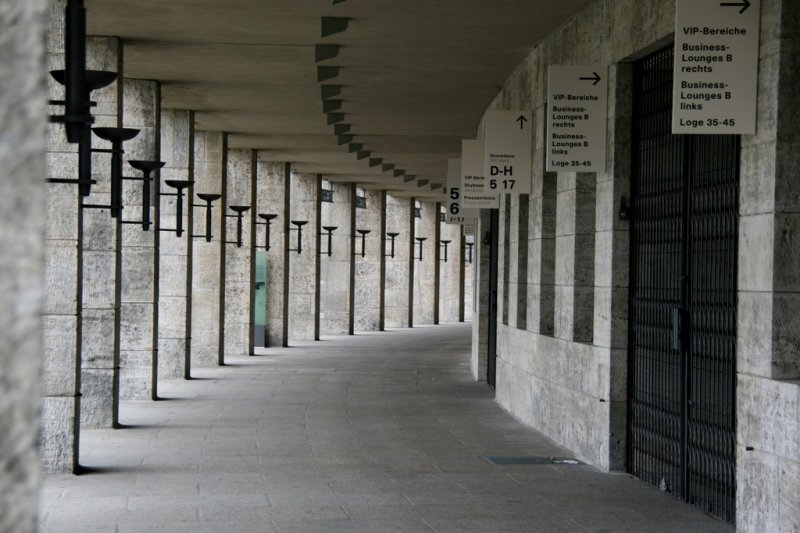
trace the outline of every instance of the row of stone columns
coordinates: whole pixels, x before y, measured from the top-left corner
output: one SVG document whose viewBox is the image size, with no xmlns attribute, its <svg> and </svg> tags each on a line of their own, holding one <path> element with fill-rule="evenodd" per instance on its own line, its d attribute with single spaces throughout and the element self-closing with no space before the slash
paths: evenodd
<svg viewBox="0 0 800 533">
<path fill-rule="evenodd" d="M 82 199 L 74 184 L 49 184 L 44 307 L 44 369 L 42 455 L 45 472 L 78 471 L 80 428 L 120 428 L 120 401 L 157 399 L 159 379 L 190 378 L 193 365 L 223 365 L 227 355 L 253 355 L 259 347 L 288 346 L 290 339 L 319 340 L 319 336 L 463 320 L 466 301 L 463 231 L 440 221 L 440 204 L 390 196 L 385 191 L 356 189 L 355 184 L 325 181 L 332 201 L 322 201 L 323 175 L 294 172 L 290 163 L 267 160 L 268 152 L 231 147 L 228 133 L 198 130 L 191 110 L 162 110 L 158 82 L 124 78 L 122 42 L 112 38 L 89 38 L 89 68 L 118 72 L 118 81 L 92 95 L 97 126 L 136 128 L 140 133 L 124 145 L 124 177 L 142 176 L 126 163 L 135 160 L 165 161 L 165 167 L 154 176 L 150 198 L 145 198 L 142 180 L 123 180 L 123 210 L 120 218 L 110 218 L 110 154 L 94 153 L 92 194 Z M 76 178 L 78 168 L 76 148 L 66 143 L 62 126 L 49 126 L 48 177 Z M 50 68 L 63 66 L 62 42 L 54 31 L 50 43 Z M 257 301 L 264 306 L 264 335 L 257 335 L 254 319 Z M 264 268 L 265 303 L 256 298 L 257 268 Z M 198 194 L 219 194 L 210 211 Z M 51 81 L 51 98 L 60 100 L 63 89 Z M 447 264 L 443 261 L 441 240 L 450 239 Z M 179 196 L 173 180 L 192 183 Z M 269 224 L 269 249 L 266 249 L 268 227 L 261 214 L 276 215 Z M 64 9 L 56 5 L 50 19 L 57 21 Z M 94 148 L 107 149 L 111 146 L 95 137 Z M 146 232 L 141 222 L 147 212 L 152 224 Z M 396 233 L 393 258 L 389 233 Z M 420 261 L 420 244 L 414 237 L 425 237 Z M 335 226 L 328 245 L 327 227 Z M 240 217 L 235 208 L 250 207 Z"/>
</svg>

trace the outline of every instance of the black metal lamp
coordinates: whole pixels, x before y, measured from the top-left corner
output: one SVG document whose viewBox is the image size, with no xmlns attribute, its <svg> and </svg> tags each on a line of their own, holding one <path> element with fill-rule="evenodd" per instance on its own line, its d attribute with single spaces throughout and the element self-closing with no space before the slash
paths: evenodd
<svg viewBox="0 0 800 533">
<path fill-rule="evenodd" d="M 327 255 L 330 257 L 332 254 L 332 232 L 339 228 L 335 226 L 323 226 L 322 229 L 326 231 L 327 237 L 327 251 L 320 251 L 321 255 Z"/>
<path fill-rule="evenodd" d="M 362 229 L 358 229 L 356 230 L 361 236 L 361 251 L 360 255 L 363 259 L 365 256 L 365 243 L 366 235 L 368 235 L 371 231 L 372 230 Z M 356 251 L 355 255 L 359 255 Z"/>
<path fill-rule="evenodd" d="M 174 231 L 177 237 L 181 237 L 183 232 L 183 191 L 192 185 L 193 181 L 181 180 L 165 180 L 165 184 L 171 188 L 176 189 L 176 193 L 160 193 L 161 196 L 176 196 L 176 228 L 165 228 L 161 227 L 159 231 L 165 231 L 167 232 Z"/>
<path fill-rule="evenodd" d="M 289 251 L 297 251 L 298 255 L 302 253 L 302 236 L 303 226 L 309 222 L 307 221 L 296 221 L 294 220 L 290 222 L 297 227 L 293 228 L 290 228 L 290 232 L 291 230 L 297 231 L 297 248 L 293 249 L 290 248 Z"/>
<path fill-rule="evenodd" d="M 414 259 L 417 259 L 421 261 L 423 260 L 423 242 L 428 239 L 424 237 L 417 237 L 415 238 L 418 243 L 419 249 L 419 255 L 418 257 L 414 257 Z"/>
<path fill-rule="evenodd" d="M 270 250 L 270 230 L 272 221 L 279 216 L 276 214 L 265 214 L 261 213 L 257 215 L 265 222 L 256 222 L 257 225 L 266 225 L 265 234 L 265 250 L 268 251 Z"/>
<path fill-rule="evenodd" d="M 389 254 L 384 253 L 385 257 L 389 257 L 394 258 L 395 256 L 395 240 L 398 235 L 399 237 L 399 233 L 395 232 L 387 232 L 387 234 L 386 234 L 390 239 L 390 250 L 391 250 Z"/>
<path fill-rule="evenodd" d="M 110 142 L 112 145 L 112 149 L 92 149 L 91 151 L 97 153 L 111 153 L 111 194 L 110 205 L 83 204 L 85 208 L 109 209 L 112 218 L 119 218 L 123 209 L 122 202 L 123 157 L 124 151 L 122 147 L 123 142 L 130 140 L 137 136 L 140 131 L 139 129 L 111 127 L 107 128 L 94 128 L 91 131 L 100 138 Z"/>
<path fill-rule="evenodd" d="M 91 159 L 92 150 L 90 125 L 94 122 L 94 118 L 89 114 L 89 109 L 97 104 L 89 100 L 91 91 L 106 87 L 116 80 L 117 74 L 113 72 L 101 71 L 85 71 L 85 81 L 84 90 L 86 110 L 83 119 L 79 118 L 65 110 L 65 115 L 51 116 L 50 121 L 54 123 L 65 123 L 68 142 L 73 142 L 75 134 L 81 136 L 76 142 L 79 146 L 79 166 L 77 179 L 61 179 L 53 178 L 46 180 L 50 183 L 71 183 L 78 184 L 80 195 L 87 198 L 91 192 L 91 186 L 97 182 L 91 178 Z M 49 73 L 55 80 L 66 88 L 71 87 L 68 79 L 67 70 L 54 70 Z M 48 103 L 52 105 L 66 106 L 66 100 L 52 100 Z M 67 125 L 67 116 L 70 116 L 70 123 Z M 73 90 L 70 97 L 76 94 Z"/>
<path fill-rule="evenodd" d="M 237 234 L 236 241 L 226 241 L 227 244 L 235 244 L 237 248 L 241 248 L 243 244 L 243 217 L 244 213 L 250 209 L 250 206 L 232 205 L 228 207 L 236 213 L 233 215 L 226 214 L 225 216 L 228 218 L 237 218 Z"/>
<path fill-rule="evenodd" d="M 151 199 L 151 173 L 161 168 L 167 163 L 159 161 L 132 160 L 128 162 L 131 167 L 142 172 L 144 176 L 140 178 L 132 177 L 123 177 L 124 180 L 142 181 L 142 215 L 140 221 L 122 221 L 126 224 L 141 224 L 144 231 L 149 231 L 151 223 L 150 213 Z"/>
<path fill-rule="evenodd" d="M 468 260 L 469 264 L 472 264 L 473 260 L 473 251 L 474 243 L 472 242 L 465 242 L 464 244 L 468 251 Z"/>
<path fill-rule="evenodd" d="M 441 244 L 443 247 L 443 252 L 444 250 L 442 261 L 445 263 L 449 262 L 448 261 L 448 248 L 449 244 L 453 241 L 449 240 L 441 240 Z"/>
<path fill-rule="evenodd" d="M 206 207 L 206 227 L 205 234 L 197 235 L 192 235 L 193 238 L 204 238 L 207 242 L 211 242 L 213 236 L 212 233 L 212 203 L 221 198 L 220 194 L 197 193 L 197 197 L 207 203 L 204 204 L 192 204 L 192 207 Z"/>
<path fill-rule="evenodd" d="M 64 106 L 64 114 L 50 117 L 51 122 L 64 124 L 68 143 L 79 144 L 79 171 L 77 179 L 47 179 L 51 183 L 74 183 L 79 185 L 79 192 L 82 197 L 90 196 L 91 185 L 95 183 L 91 178 L 91 126 L 94 120 L 89 109 L 95 105 L 90 99 L 90 92 L 111 84 L 117 77 L 116 73 L 104 71 L 86 71 L 86 11 L 83 0 L 67 0 L 65 9 L 64 26 L 65 69 L 50 71 L 53 78 L 65 87 L 65 99 L 61 101 L 49 101 L 50 105 Z"/>
</svg>

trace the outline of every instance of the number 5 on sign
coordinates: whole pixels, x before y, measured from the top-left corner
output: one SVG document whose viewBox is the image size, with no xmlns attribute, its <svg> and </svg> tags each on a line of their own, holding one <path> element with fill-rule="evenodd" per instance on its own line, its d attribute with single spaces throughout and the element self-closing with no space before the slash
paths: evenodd
<svg viewBox="0 0 800 533">
<path fill-rule="evenodd" d="M 485 120 L 485 171 L 487 192 L 499 192 L 511 194 L 530 194 L 532 189 L 532 111 L 488 111 Z"/>
</svg>

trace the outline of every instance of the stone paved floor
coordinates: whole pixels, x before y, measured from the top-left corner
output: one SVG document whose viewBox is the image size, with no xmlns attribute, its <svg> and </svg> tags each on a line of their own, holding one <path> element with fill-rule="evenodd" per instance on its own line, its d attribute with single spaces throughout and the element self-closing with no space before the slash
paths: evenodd
<svg viewBox="0 0 800 533">
<path fill-rule="evenodd" d="M 291 349 L 267 349 L 262 356 L 229 358 L 229 366 L 195 369 L 196 380 L 163 382 L 163 402 L 123 404 L 121 415 L 127 429 L 84 431 L 81 463 L 92 472 L 81 476 L 55 476 L 45 478 L 41 506 L 42 532 L 303 532 L 589 532 L 730 532 L 732 528 L 647 485 L 621 474 L 606 475 L 588 466 L 558 465 L 493 466 L 481 456 L 566 456 L 570 455 L 506 415 L 494 402 L 486 385 L 471 382 L 468 364 L 469 325 L 448 325 L 326 339 L 317 343 L 299 343 Z"/>
</svg>

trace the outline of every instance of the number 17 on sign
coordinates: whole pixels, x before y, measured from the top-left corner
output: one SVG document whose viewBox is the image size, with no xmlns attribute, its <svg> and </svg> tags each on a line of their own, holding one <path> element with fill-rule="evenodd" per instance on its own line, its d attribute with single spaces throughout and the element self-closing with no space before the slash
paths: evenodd
<svg viewBox="0 0 800 533">
<path fill-rule="evenodd" d="M 516 194 L 530 194 L 532 187 L 532 112 L 528 110 L 522 111 L 490 111 L 486 113 L 485 128 L 485 158 L 486 192 Z"/>
</svg>

